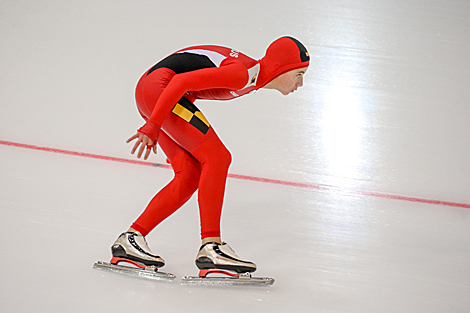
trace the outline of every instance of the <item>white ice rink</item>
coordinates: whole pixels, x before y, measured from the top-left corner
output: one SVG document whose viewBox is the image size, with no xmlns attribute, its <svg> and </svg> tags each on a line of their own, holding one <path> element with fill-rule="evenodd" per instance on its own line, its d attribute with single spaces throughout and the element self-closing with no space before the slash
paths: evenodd
<svg viewBox="0 0 470 313">
<path fill-rule="evenodd" d="M 470 2 L 466 0 L 392 0 L 188 1 L 100 0 L 0 2 L 0 235 L 0 312 L 340 312 L 420 312 L 470 313 Z M 172 283 L 153 282 L 92 270 L 95 260 L 110 261 L 110 245 L 140 214 L 152 196 L 172 178 L 172 170 L 18 147 L 22 144 L 135 160 L 125 142 L 143 123 L 134 105 L 134 86 L 142 73 L 164 56 L 186 46 L 204 44 L 226 45 L 259 59 L 272 41 L 284 35 L 294 36 L 304 43 L 312 56 L 304 87 L 288 97 L 266 90 L 229 102 L 201 101 L 197 103 L 234 156 L 230 174 L 273 180 L 266 182 L 232 178 L 228 179 L 223 218 L 223 237 L 242 257 L 258 263 L 257 276 L 273 276 L 277 282 L 270 288 L 225 288 L 181 286 L 178 280 Z M 199 219 L 195 196 L 183 208 L 148 235 L 149 246 L 168 262 L 163 269 L 180 277 L 198 274 L 193 261 L 199 247 Z M 162 151 L 149 162 L 166 163 Z"/>
</svg>

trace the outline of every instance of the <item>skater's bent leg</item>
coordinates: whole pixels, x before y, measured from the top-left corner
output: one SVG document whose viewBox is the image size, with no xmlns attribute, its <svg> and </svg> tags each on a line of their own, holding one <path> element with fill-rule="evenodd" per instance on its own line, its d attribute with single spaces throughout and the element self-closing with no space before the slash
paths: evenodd
<svg viewBox="0 0 470 313">
<path fill-rule="evenodd" d="M 231 162 L 231 156 L 212 128 L 205 122 L 209 129 L 204 130 L 189 123 L 184 119 L 175 114 L 170 114 L 165 121 L 162 127 L 165 133 L 171 135 L 171 138 L 187 151 L 202 165 L 202 170 L 199 182 L 198 200 L 199 204 L 201 224 L 201 238 L 215 237 L 213 241 L 220 241 L 220 221 L 225 189 L 225 185 L 229 167 Z M 195 109 L 198 113 L 197 116 L 203 115 L 197 108 L 187 100 L 182 102 L 190 108 L 192 113 Z"/>
<path fill-rule="evenodd" d="M 167 185 L 152 199 L 143 213 L 139 217 L 131 227 L 145 236 L 159 224 L 177 210 L 185 203 L 189 200 L 198 187 L 201 171 L 201 165 L 197 160 L 171 140 L 166 134 L 162 134 L 158 142 L 169 159 L 175 175 L 172 181 Z"/>
<path fill-rule="evenodd" d="M 201 238 L 211 241 L 220 242 L 220 221 L 224 197 L 226 181 L 231 160 L 231 155 L 215 133 L 207 140 L 207 141 L 193 151 L 193 155 L 202 165 L 202 170 L 199 184 L 198 199 L 200 212 L 201 226 Z"/>
</svg>

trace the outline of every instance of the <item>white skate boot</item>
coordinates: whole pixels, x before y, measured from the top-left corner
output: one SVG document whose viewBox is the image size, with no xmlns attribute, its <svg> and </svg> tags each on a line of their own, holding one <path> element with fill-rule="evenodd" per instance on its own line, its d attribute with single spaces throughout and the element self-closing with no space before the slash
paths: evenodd
<svg viewBox="0 0 470 313">
<path fill-rule="evenodd" d="M 203 244 L 200 249 L 196 259 L 196 264 L 199 269 L 204 270 L 213 269 L 228 270 L 233 271 L 239 273 L 252 272 L 256 271 L 256 265 L 249 261 L 245 261 L 240 259 L 229 245 L 225 243 L 221 244 L 213 242 Z"/>
<path fill-rule="evenodd" d="M 252 277 L 251 273 L 256 271 L 257 267 L 253 262 L 241 260 L 226 242 L 222 244 L 210 242 L 202 245 L 196 258 L 196 264 L 200 271 L 198 277 L 190 276 L 186 276 L 182 278 L 181 283 L 185 285 L 198 285 L 221 286 L 251 285 L 262 286 L 268 286 L 274 284 L 274 279 L 267 277 Z M 222 277 L 208 277 L 209 274 L 222 274 Z"/>
<path fill-rule="evenodd" d="M 131 263 L 139 267 L 148 266 L 163 267 L 165 264 L 164 260 L 159 256 L 153 254 L 147 244 L 145 239 L 140 232 L 127 232 L 120 235 L 111 248 L 113 257 L 110 263 L 116 264 L 121 261 Z M 137 264 L 133 263 L 137 262 Z"/>
<path fill-rule="evenodd" d="M 146 241 L 140 232 L 127 232 L 120 235 L 111 248 L 113 256 L 110 263 L 99 261 L 95 263 L 93 267 L 96 269 L 138 277 L 156 280 L 172 281 L 175 277 L 174 275 L 169 273 L 159 272 L 157 268 L 164 266 L 165 262 L 161 257 L 153 254 L 148 246 Z M 129 263 L 135 266 L 135 267 L 120 265 L 121 262 Z"/>
</svg>

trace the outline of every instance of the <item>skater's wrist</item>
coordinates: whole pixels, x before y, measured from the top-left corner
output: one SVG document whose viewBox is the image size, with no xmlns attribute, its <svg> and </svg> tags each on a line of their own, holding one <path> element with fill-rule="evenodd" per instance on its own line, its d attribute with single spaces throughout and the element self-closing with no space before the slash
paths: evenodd
<svg viewBox="0 0 470 313">
<path fill-rule="evenodd" d="M 147 121 L 146 124 L 139 129 L 138 128 L 138 133 L 147 135 L 152 141 L 154 143 L 157 141 L 159 134 L 161 126 L 153 122 L 149 121 Z"/>
</svg>

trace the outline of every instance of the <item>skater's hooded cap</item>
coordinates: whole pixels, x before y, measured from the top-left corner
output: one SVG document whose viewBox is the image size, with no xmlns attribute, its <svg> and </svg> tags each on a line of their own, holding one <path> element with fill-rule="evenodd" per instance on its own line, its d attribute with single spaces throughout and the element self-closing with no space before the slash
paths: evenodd
<svg viewBox="0 0 470 313">
<path fill-rule="evenodd" d="M 308 67 L 310 58 L 307 50 L 301 42 L 292 37 L 285 36 L 278 39 L 271 44 L 267 49 L 265 56 L 260 60 L 261 70 L 260 76 L 261 86 L 262 87 L 278 76 L 289 71 L 301 68 Z"/>
</svg>

